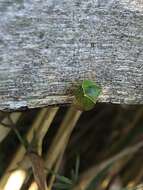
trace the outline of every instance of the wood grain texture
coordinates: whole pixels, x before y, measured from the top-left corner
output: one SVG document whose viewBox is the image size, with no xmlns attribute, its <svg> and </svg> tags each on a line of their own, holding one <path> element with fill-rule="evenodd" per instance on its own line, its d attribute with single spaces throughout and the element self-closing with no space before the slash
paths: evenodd
<svg viewBox="0 0 143 190">
<path fill-rule="evenodd" d="M 102 102 L 107 102 L 133 104 L 143 104 L 143 0 L 33 0 L 0 0 L 0 110 L 11 109 L 17 109 L 25 107 L 29 108 L 46 106 L 46 105 L 67 103 L 72 101 L 72 90 L 84 79 L 91 79 L 95 81 L 103 88 L 103 92 L 99 99 Z"/>
</svg>

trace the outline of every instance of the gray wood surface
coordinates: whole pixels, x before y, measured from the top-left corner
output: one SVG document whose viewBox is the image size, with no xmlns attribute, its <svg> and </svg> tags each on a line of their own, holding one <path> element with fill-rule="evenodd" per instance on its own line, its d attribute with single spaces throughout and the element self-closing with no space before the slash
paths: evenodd
<svg viewBox="0 0 143 190">
<path fill-rule="evenodd" d="M 102 102 L 107 102 L 133 104 L 143 104 L 143 0 L 50 0 L 0 0 L 0 109 L 17 109 L 25 107 L 33 108 L 34 107 L 40 107 L 58 103 L 59 104 L 71 102 L 73 89 L 84 79 L 91 79 L 95 81 L 103 88 L 103 92 L 99 99 Z"/>
</svg>

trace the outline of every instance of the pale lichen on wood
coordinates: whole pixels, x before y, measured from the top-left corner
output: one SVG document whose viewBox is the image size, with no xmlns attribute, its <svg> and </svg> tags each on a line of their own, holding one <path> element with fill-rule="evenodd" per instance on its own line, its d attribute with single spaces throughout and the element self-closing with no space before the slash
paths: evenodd
<svg viewBox="0 0 143 190">
<path fill-rule="evenodd" d="M 83 79 L 90 79 L 102 86 L 103 92 L 98 101 L 107 102 L 137 104 L 143 104 L 143 10 L 143 0 L 45 0 L 0 0 L 0 109 L 18 109 L 24 107 L 39 107 L 54 104 L 68 103 L 72 101 L 72 92 L 76 85 L 80 83 Z"/>
</svg>

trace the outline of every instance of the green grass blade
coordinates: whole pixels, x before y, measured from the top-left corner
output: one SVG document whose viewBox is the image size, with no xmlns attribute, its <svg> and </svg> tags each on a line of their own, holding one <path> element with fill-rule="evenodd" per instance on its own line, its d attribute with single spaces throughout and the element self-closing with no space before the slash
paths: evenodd
<svg viewBox="0 0 143 190">
<path fill-rule="evenodd" d="M 68 178 L 64 176 L 58 174 L 50 170 L 48 170 L 49 172 L 50 173 L 54 175 L 55 175 L 56 179 L 57 179 L 66 184 L 72 185 L 73 183 L 71 182 L 73 181 Z"/>
</svg>

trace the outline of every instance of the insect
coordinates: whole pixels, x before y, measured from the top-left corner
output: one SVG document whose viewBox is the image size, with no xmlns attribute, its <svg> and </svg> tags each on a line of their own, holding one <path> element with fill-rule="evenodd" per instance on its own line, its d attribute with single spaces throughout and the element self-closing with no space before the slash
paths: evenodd
<svg viewBox="0 0 143 190">
<path fill-rule="evenodd" d="M 100 95 L 101 91 L 101 88 L 92 81 L 90 80 L 84 80 L 80 86 L 79 86 L 75 92 L 75 100 L 74 104 L 78 109 L 86 111 L 93 109 L 95 105 L 99 95 Z"/>
</svg>

